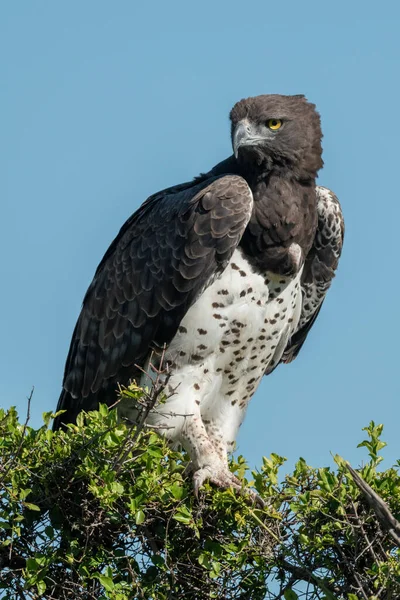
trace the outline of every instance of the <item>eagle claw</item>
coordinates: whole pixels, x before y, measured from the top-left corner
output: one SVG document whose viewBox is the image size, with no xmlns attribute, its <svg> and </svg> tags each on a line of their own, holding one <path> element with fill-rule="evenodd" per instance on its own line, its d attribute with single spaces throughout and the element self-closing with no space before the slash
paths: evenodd
<svg viewBox="0 0 400 600">
<path fill-rule="evenodd" d="M 199 489 L 207 479 L 208 480 L 220 488 L 229 488 L 230 487 L 238 491 L 242 494 L 248 495 L 252 499 L 253 503 L 258 505 L 261 509 L 265 507 L 265 503 L 257 493 L 247 488 L 243 488 L 241 481 L 232 473 L 226 468 L 215 471 L 209 466 L 205 466 L 195 471 L 193 477 L 193 487 L 196 498 L 198 499 Z"/>
</svg>

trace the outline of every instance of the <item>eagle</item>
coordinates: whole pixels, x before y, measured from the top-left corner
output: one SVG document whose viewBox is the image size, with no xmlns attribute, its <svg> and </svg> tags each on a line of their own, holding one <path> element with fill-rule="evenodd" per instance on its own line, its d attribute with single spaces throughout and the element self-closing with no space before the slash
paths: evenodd
<svg viewBox="0 0 400 600">
<path fill-rule="evenodd" d="M 344 222 L 340 205 L 333 191 L 315 184 L 318 171 L 323 166 L 320 117 L 315 106 L 302 95 L 290 96 L 271 94 L 239 100 L 230 112 L 232 155 L 192 181 L 170 187 L 150 196 L 124 224 L 101 261 L 84 298 L 67 357 L 62 390 L 57 409 L 66 411 L 55 418 L 54 430 L 76 420 L 79 411 L 96 409 L 100 402 L 115 404 L 117 384 L 127 385 L 133 380 L 143 387 L 150 384 L 161 355 L 168 370 L 164 405 L 147 416 L 147 424 L 189 452 L 196 492 L 206 479 L 221 487 L 241 488 L 241 483 L 228 469 L 228 457 L 249 403 L 264 375 L 270 374 L 279 364 L 291 362 L 298 354 L 320 310 L 337 267 L 343 244 Z M 128 405 L 120 405 L 121 417 L 132 418 L 136 410 Z"/>
</svg>

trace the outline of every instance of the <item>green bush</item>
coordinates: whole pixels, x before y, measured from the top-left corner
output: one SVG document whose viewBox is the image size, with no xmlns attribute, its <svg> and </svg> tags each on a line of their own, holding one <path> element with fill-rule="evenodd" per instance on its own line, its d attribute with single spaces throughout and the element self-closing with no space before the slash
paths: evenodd
<svg viewBox="0 0 400 600">
<path fill-rule="evenodd" d="M 400 562 L 396 533 L 374 509 L 360 490 L 342 459 L 336 457 L 336 469 L 310 467 L 302 457 L 280 484 L 279 470 L 285 459 L 275 454 L 263 459 L 261 470 L 252 473 L 250 482 L 245 461 L 242 457 L 231 461 L 231 468 L 247 486 L 252 485 L 265 502 L 265 509 L 253 505 L 246 493 L 240 494 L 206 485 L 197 501 L 193 496 L 190 480 L 185 477 L 185 455 L 171 450 L 157 434 L 144 428 L 133 428 L 117 421 L 116 411 L 101 406 L 99 411 L 80 416 L 77 425 L 70 425 L 67 431 L 52 432 L 48 427 L 53 415 L 44 413 L 44 425 L 38 429 L 20 423 L 15 409 L 0 410 L 0 599 L 140 599 L 153 600 L 217 598 L 222 599 L 297 599 L 396 600 L 400 599 Z M 368 449 L 370 460 L 358 473 L 388 503 L 394 524 L 400 513 L 400 480 L 398 466 L 379 473 L 382 426 L 371 423 L 366 429 L 367 439 L 360 444 Z M 140 398 L 140 390 L 133 388 L 121 394 Z"/>
</svg>

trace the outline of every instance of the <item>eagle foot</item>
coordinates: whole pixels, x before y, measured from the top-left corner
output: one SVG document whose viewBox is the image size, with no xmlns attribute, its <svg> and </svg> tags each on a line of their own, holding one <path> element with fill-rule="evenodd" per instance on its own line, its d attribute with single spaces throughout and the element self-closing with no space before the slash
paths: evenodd
<svg viewBox="0 0 400 600">
<path fill-rule="evenodd" d="M 256 492 L 248 488 L 243 488 L 242 482 L 232 473 L 226 468 L 219 469 L 215 471 L 210 466 L 206 466 L 195 471 L 193 477 L 193 487 L 196 498 L 198 499 L 199 489 L 207 479 L 218 487 L 224 489 L 230 487 L 239 492 L 239 493 L 248 497 L 253 501 L 251 502 L 261 508 L 265 508 L 265 503 Z"/>
</svg>

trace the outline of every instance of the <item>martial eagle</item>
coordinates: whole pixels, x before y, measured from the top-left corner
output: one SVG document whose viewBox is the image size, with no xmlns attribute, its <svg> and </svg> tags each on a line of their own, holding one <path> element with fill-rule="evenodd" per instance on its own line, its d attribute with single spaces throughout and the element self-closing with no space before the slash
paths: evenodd
<svg viewBox="0 0 400 600">
<path fill-rule="evenodd" d="M 316 318 L 336 270 L 342 247 L 344 226 L 340 205 L 332 191 L 315 185 L 317 174 L 322 165 L 320 116 L 304 96 L 263 95 L 238 101 L 230 113 L 233 155 L 190 182 L 171 187 L 149 197 L 126 222 L 104 256 L 84 298 L 66 362 L 63 386 L 57 409 L 67 411 L 55 420 L 54 428 L 75 420 L 79 411 L 95 409 L 99 402 L 114 403 L 117 384 L 127 384 L 133 379 L 146 385 L 150 354 L 166 347 L 164 359 L 169 369 L 168 391 L 175 390 L 161 410 L 150 413 L 148 423 L 188 450 L 192 463 L 196 491 L 207 478 L 219 486 L 241 486 L 228 468 L 227 455 L 232 449 L 249 402 L 264 375 L 269 373 L 281 362 L 288 362 L 295 358 Z"/>
</svg>

